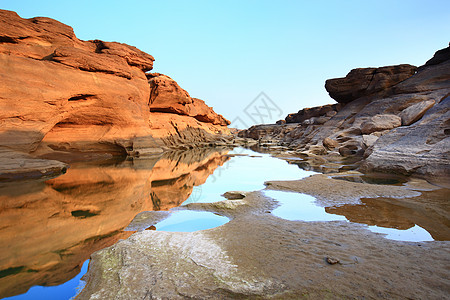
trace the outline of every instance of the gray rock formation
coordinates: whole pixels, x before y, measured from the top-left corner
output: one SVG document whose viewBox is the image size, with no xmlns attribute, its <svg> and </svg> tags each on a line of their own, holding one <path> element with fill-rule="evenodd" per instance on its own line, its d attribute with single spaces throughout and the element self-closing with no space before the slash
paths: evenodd
<svg viewBox="0 0 450 300">
<path fill-rule="evenodd" d="M 362 169 L 368 172 L 377 171 L 426 176 L 433 180 L 450 177 L 450 158 L 449 154 L 450 132 L 449 102 L 450 86 L 450 50 L 447 48 L 436 52 L 435 56 L 419 69 L 409 65 L 403 65 L 379 68 L 353 69 L 345 78 L 331 79 L 326 82 L 326 89 L 339 104 L 301 110 L 299 113 L 287 115 L 287 125 L 256 125 L 245 131 L 240 132 L 240 136 L 258 139 L 262 145 L 267 141 L 276 141 L 287 149 L 295 150 L 305 157 L 316 160 L 320 165 L 327 161 L 333 162 L 339 159 L 352 157 L 360 161 Z"/>
</svg>

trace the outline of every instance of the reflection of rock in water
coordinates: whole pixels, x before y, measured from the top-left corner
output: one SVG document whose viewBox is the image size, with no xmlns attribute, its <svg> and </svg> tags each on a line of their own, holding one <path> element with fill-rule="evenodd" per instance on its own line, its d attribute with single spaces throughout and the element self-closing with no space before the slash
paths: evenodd
<svg viewBox="0 0 450 300">
<path fill-rule="evenodd" d="M 325 207 L 326 213 L 341 215 L 345 216 L 349 221 L 359 223 L 366 224 L 370 226 L 375 225 L 381 227 L 405 230 L 414 227 L 416 224 L 428 231 L 435 240 L 450 240 L 450 234 L 449 229 L 450 225 L 450 221 L 447 214 L 448 208 L 448 189 L 441 189 L 436 191 L 422 192 L 421 196 L 409 199 L 371 198 L 361 199 L 362 205 L 344 205 L 337 207 Z"/>
<path fill-rule="evenodd" d="M 229 159 L 224 153 L 210 149 L 206 151 L 187 151 L 182 154 L 169 152 L 160 158 L 143 160 L 125 161 L 118 165 L 73 165 L 65 175 L 46 181 L 35 181 L 11 183 L 0 186 L 0 242 L 3 246 L 0 250 L 0 298 L 25 293 L 31 286 L 38 285 L 51 286 L 61 284 L 78 274 L 82 264 L 93 252 L 113 244 L 133 233 L 122 231 L 140 211 L 168 210 L 179 205 L 192 194 L 194 186 L 204 183 L 206 179 L 217 167 Z"/>
</svg>

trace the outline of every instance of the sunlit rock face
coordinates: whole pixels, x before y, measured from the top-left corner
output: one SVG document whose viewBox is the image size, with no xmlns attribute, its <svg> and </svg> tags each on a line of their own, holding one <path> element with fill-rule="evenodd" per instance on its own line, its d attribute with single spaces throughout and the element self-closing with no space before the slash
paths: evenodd
<svg viewBox="0 0 450 300">
<path fill-rule="evenodd" d="M 174 110 L 177 103 L 176 94 L 167 89 L 158 88 L 158 103 L 171 109 L 151 113 L 150 85 L 145 73 L 153 69 L 154 57 L 132 46 L 114 42 L 78 40 L 72 28 L 53 19 L 40 17 L 22 20 L 15 12 L 0 10 L 0 99 L 0 146 L 32 154 L 36 156 L 56 158 L 65 161 L 80 159 L 80 153 L 92 155 L 106 154 L 110 156 L 141 155 L 158 152 L 184 144 L 196 144 L 216 139 L 218 134 L 229 134 L 228 121 L 216 113 L 201 100 L 188 97 L 194 102 L 191 110 L 195 112 L 180 115 Z M 174 80 L 170 81 L 183 91 Z"/>
<path fill-rule="evenodd" d="M 78 273 L 83 262 L 94 252 L 129 236 L 132 232 L 123 231 L 136 215 L 142 211 L 165 210 L 178 206 L 190 196 L 194 186 L 202 184 L 215 169 L 229 159 L 224 152 L 211 151 L 188 151 L 181 153 L 168 153 L 160 158 L 122 162 L 117 165 L 75 164 L 64 175 L 45 181 L 19 182 L 0 186 L 0 243 L 5 246 L 0 250 L 0 297 L 10 296 L 26 292 L 32 285 L 55 285 L 64 283 Z"/>
</svg>

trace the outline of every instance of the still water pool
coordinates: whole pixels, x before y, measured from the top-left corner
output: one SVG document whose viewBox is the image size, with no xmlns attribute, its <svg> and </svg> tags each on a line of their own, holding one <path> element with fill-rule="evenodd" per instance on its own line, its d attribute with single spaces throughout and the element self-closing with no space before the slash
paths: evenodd
<svg viewBox="0 0 450 300">
<path fill-rule="evenodd" d="M 157 158 L 101 164 L 89 163 L 73 164 L 66 174 L 52 179 L 0 184 L 0 298 L 15 299 L 69 299 L 76 295 L 77 288 L 84 283 L 80 279 L 87 269 L 87 261 L 92 253 L 127 238 L 134 233 L 128 227 L 135 217 L 145 212 L 154 212 L 156 217 L 145 228 L 132 230 L 193 231 L 213 228 L 229 222 L 228 218 L 207 212 L 171 209 L 193 202 L 212 202 L 224 200 L 222 194 L 231 190 L 251 191 L 265 189 L 264 182 L 270 180 L 292 180 L 304 178 L 313 174 L 283 160 L 249 150 L 238 148 L 232 151 L 209 149 L 167 153 Z M 399 199 L 394 202 L 366 199 L 359 206 L 323 207 L 317 206 L 311 196 L 294 193 L 265 190 L 266 195 L 280 201 L 280 206 L 272 212 L 279 217 L 291 220 L 316 221 L 349 221 L 368 225 L 369 229 L 387 234 L 387 238 L 402 240 L 421 240 L 446 239 L 438 234 L 447 226 L 442 225 L 431 211 L 420 211 L 409 205 L 403 205 Z M 396 212 L 387 222 L 383 211 Z"/>
</svg>

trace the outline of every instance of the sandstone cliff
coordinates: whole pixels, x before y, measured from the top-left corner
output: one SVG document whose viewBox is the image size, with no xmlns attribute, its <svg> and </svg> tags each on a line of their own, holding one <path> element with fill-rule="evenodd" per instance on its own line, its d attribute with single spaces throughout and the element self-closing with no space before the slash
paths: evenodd
<svg viewBox="0 0 450 300">
<path fill-rule="evenodd" d="M 41 17 L 22 19 L 15 12 L 0 10 L 0 149 L 29 154 L 33 157 L 51 158 L 63 161 L 83 160 L 104 155 L 142 155 L 159 152 L 185 144 L 190 147 L 221 138 L 220 134 L 229 135 L 228 121 L 216 113 L 201 100 L 192 98 L 171 79 L 165 75 L 145 73 L 153 69 L 154 57 L 134 47 L 116 42 L 106 42 L 98 40 L 86 41 L 79 40 L 75 35 L 72 28 L 52 19 Z"/>
<path fill-rule="evenodd" d="M 418 68 L 410 65 L 402 65 L 352 70 L 346 77 L 327 80 L 325 87 L 338 104 L 300 110 L 298 113 L 288 115 L 282 125 L 256 125 L 240 133 L 240 137 L 250 137 L 259 140 L 261 145 L 276 144 L 298 152 L 310 163 L 311 167 L 324 171 L 337 171 L 324 166 L 331 163 L 344 160 L 351 161 L 353 168 L 359 167 L 366 172 L 376 171 L 426 176 L 438 181 L 446 181 L 450 174 L 450 47 L 438 51 L 425 65 Z"/>
</svg>

